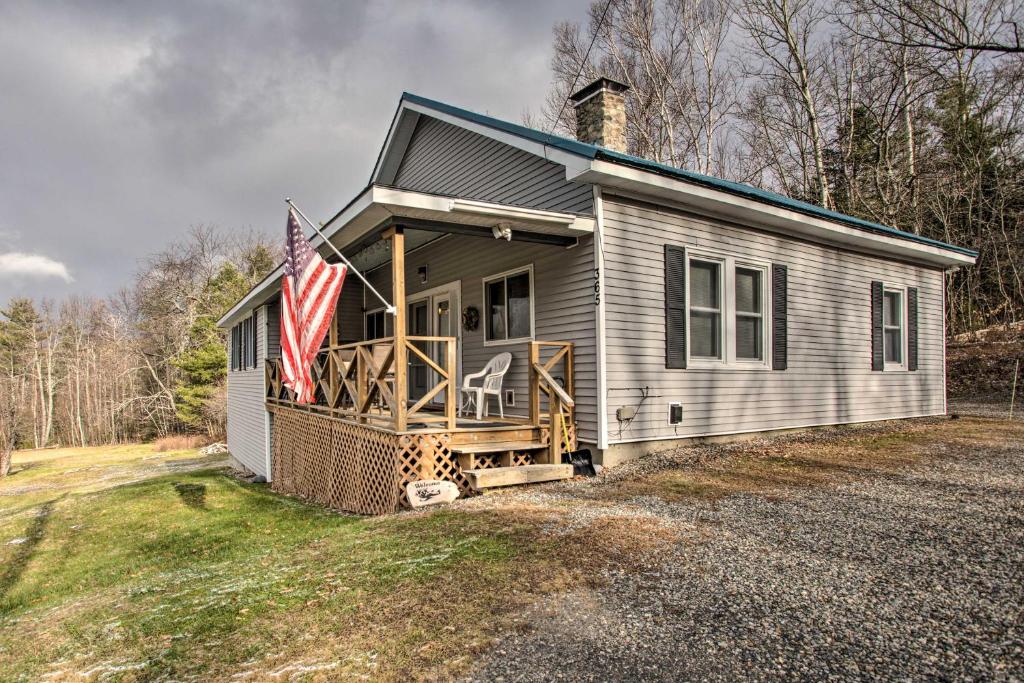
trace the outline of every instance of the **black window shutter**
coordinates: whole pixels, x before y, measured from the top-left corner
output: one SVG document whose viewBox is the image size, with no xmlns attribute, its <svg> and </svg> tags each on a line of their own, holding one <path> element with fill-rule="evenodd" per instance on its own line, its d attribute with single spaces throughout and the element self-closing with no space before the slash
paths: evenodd
<svg viewBox="0 0 1024 683">
<path fill-rule="evenodd" d="M 772 337 L 773 341 L 772 354 L 772 370 L 786 370 L 788 358 L 788 321 L 787 280 L 788 270 L 786 265 L 780 264 L 772 264 Z"/>
<path fill-rule="evenodd" d="M 249 364 L 248 351 L 249 353 L 250 325 L 250 319 L 246 319 L 242 324 L 241 369 L 244 370 L 248 368 Z"/>
<path fill-rule="evenodd" d="M 884 371 L 883 323 L 883 283 L 879 281 L 871 281 L 871 345 L 872 371 Z"/>
<path fill-rule="evenodd" d="M 238 340 L 240 332 L 239 326 L 237 324 L 231 328 L 230 343 L 231 370 L 237 370 L 239 362 L 238 353 Z"/>
<path fill-rule="evenodd" d="M 664 248 L 665 268 L 665 312 L 666 334 L 666 369 L 685 369 L 687 365 L 686 326 L 686 250 L 682 247 L 666 244 Z"/>
<path fill-rule="evenodd" d="M 247 319 L 241 323 L 240 361 L 240 369 L 244 370 L 248 368 L 249 329 L 249 320 Z"/>
<path fill-rule="evenodd" d="M 908 370 L 913 371 L 918 370 L 918 292 L 917 288 L 908 288 L 907 292 L 908 332 Z"/>
<path fill-rule="evenodd" d="M 258 330 L 258 310 L 254 311 L 251 319 L 250 348 L 250 367 L 255 368 L 257 367 Z"/>
</svg>

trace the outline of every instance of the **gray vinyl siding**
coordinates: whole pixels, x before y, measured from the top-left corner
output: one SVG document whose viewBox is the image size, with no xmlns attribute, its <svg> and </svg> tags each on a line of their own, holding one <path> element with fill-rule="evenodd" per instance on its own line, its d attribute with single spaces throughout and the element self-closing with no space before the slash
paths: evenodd
<svg viewBox="0 0 1024 683">
<path fill-rule="evenodd" d="M 410 190 L 531 208 L 592 215 L 593 201 L 591 185 L 567 183 L 563 166 L 484 136 L 424 115 L 418 123 L 396 176 L 395 186 Z"/>
<path fill-rule="evenodd" d="M 364 333 L 363 313 L 365 296 L 362 282 L 354 274 L 346 278 L 337 306 L 336 314 L 338 321 L 338 329 L 339 341 L 343 344 L 362 340 Z M 366 302 L 366 308 L 375 308 L 379 305 L 372 302 Z"/>
<path fill-rule="evenodd" d="M 605 195 L 604 226 L 608 422 L 610 442 L 706 435 L 939 414 L 944 412 L 943 272 L 696 217 L 676 210 Z M 788 265 L 788 369 L 784 371 L 729 369 L 665 369 L 664 245 L 668 243 L 761 262 L 782 263 Z M 870 287 L 872 279 L 919 289 L 919 370 L 915 372 L 872 372 L 871 365 Z M 680 426 L 668 425 L 668 402 L 682 401 L 685 416 Z M 614 412 L 621 406 L 639 406 L 639 412 L 629 425 L 619 425 Z M 644 401 L 641 394 L 645 386 L 650 391 Z"/>
<path fill-rule="evenodd" d="M 260 316 L 257 325 L 257 351 L 256 368 L 236 371 L 229 369 L 227 381 L 227 443 L 231 455 L 252 472 L 268 477 L 267 466 L 267 433 L 265 399 L 265 378 L 264 361 L 266 357 L 268 325 L 264 322 L 268 319 L 266 308 L 258 308 L 254 314 Z"/>
<path fill-rule="evenodd" d="M 464 373 L 478 372 L 495 354 L 507 351 L 513 354 L 513 361 L 502 387 L 515 389 L 516 406 L 506 410 L 507 415 L 525 416 L 528 411 L 528 346 L 526 342 L 492 346 L 484 346 L 484 323 L 483 278 L 531 264 L 534 269 L 534 291 L 535 339 L 549 341 L 570 341 L 575 343 L 575 373 L 577 416 L 581 442 L 597 443 L 595 328 L 596 315 L 593 288 L 594 255 L 592 238 L 581 239 L 579 246 L 570 248 L 452 235 L 406 255 L 406 278 L 407 298 L 413 298 L 415 294 L 457 281 L 461 282 L 461 302 L 454 318 L 461 328 L 461 313 L 469 305 L 475 306 L 481 313 L 480 326 L 474 331 L 462 330 L 462 368 Z M 391 297 L 391 271 L 389 264 L 370 273 L 371 282 L 386 297 Z M 429 282 L 421 285 L 417 276 L 417 267 L 428 264 Z M 492 414 L 496 414 L 496 405 L 492 403 Z"/>
</svg>

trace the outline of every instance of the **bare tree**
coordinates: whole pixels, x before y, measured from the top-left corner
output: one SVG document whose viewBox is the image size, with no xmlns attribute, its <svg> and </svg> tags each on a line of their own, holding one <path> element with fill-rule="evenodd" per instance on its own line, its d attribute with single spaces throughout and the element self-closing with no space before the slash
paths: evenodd
<svg viewBox="0 0 1024 683">
<path fill-rule="evenodd" d="M 844 23 L 855 33 L 904 48 L 949 52 L 971 51 L 1003 54 L 1024 53 L 1021 30 L 1024 19 L 1024 5 L 1018 0 L 856 0 L 843 16 Z M 861 27 L 859 19 L 870 16 L 872 25 L 869 30 Z"/>
<path fill-rule="evenodd" d="M 830 44 L 822 38 L 828 14 L 816 0 L 744 0 L 739 16 L 741 25 L 751 40 L 751 57 L 746 64 L 746 76 L 759 82 L 753 89 L 764 104 L 782 110 L 776 117 L 775 124 L 785 124 L 795 146 L 806 186 L 814 188 L 814 201 L 827 208 L 833 208 L 825 157 L 828 144 L 821 114 L 822 83 L 824 76 L 824 50 Z"/>
<path fill-rule="evenodd" d="M 732 0 L 611 0 L 609 5 L 598 1 L 591 6 L 589 31 L 583 32 L 578 24 L 565 23 L 556 25 L 552 66 L 555 80 L 542 116 L 549 127 L 571 134 L 575 131 L 574 111 L 564 104 L 575 82 L 576 88 L 601 75 L 611 76 L 631 86 L 627 104 L 627 144 L 632 153 L 675 166 L 683 166 L 707 173 L 723 173 L 730 161 L 725 129 L 737 105 L 738 79 L 725 53 L 735 14 Z M 585 60 L 592 39 L 594 44 L 589 60 Z"/>
</svg>

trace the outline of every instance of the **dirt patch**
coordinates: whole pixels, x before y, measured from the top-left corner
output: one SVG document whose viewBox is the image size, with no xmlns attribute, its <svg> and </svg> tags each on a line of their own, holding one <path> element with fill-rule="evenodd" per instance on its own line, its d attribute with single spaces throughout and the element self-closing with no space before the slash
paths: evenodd
<svg viewBox="0 0 1024 683">
<path fill-rule="evenodd" d="M 861 429 L 833 428 L 730 445 L 701 445 L 678 449 L 655 455 L 645 461 L 627 465 L 607 478 L 607 483 L 592 490 L 589 495 L 624 500 L 646 496 L 654 496 L 667 501 L 694 499 L 714 500 L 727 496 L 746 493 L 779 494 L 791 489 L 837 484 L 857 478 L 897 472 L 930 455 L 926 444 L 928 435 L 943 435 L 956 429 L 948 419 L 935 419 L 896 427 L 876 426 L 868 433 Z M 992 434 L 993 439 L 1006 438 L 997 428 Z M 969 423 L 965 419 L 960 426 L 967 427 Z"/>
<path fill-rule="evenodd" d="M 153 442 L 153 450 L 158 453 L 164 452 L 196 449 L 205 446 L 211 442 L 210 438 L 197 435 L 173 435 L 160 438 Z"/>
<path fill-rule="evenodd" d="M 949 395 L 952 399 L 967 398 L 973 400 L 1009 400 L 1011 393 L 1018 361 L 1024 366 L 1024 324 L 996 327 L 961 336 L 947 344 L 947 384 Z M 1018 392 L 1024 390 L 1018 377 Z"/>
</svg>

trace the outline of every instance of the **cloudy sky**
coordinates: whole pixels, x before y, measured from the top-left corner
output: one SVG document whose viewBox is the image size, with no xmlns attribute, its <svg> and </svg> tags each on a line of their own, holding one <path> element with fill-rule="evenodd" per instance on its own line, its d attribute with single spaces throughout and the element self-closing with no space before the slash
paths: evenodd
<svg viewBox="0 0 1024 683">
<path fill-rule="evenodd" d="M 105 295 L 128 283 L 141 258 L 197 224 L 284 230 L 283 196 L 291 194 L 310 217 L 328 218 L 364 186 L 402 90 L 518 121 L 526 109 L 538 109 L 548 86 L 551 28 L 559 20 L 583 20 L 588 0 L 469 1 L 281 2 L 27 2 L 4 0 L 0 10 L 0 303 L 15 294 L 57 297 L 72 293 Z"/>
</svg>

